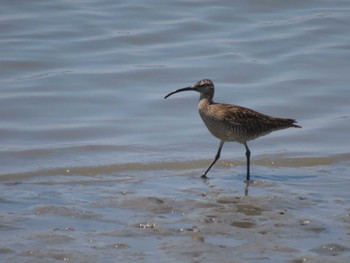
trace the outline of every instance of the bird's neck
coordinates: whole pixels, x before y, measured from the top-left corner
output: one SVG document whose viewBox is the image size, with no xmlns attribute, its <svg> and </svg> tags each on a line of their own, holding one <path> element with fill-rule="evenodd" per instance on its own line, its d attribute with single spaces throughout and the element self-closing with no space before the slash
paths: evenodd
<svg viewBox="0 0 350 263">
<path fill-rule="evenodd" d="M 201 93 L 200 95 L 199 102 L 204 101 L 202 102 L 207 103 L 209 104 L 213 103 L 213 98 L 214 94 L 212 93 Z"/>
<path fill-rule="evenodd" d="M 198 109 L 201 115 L 203 115 L 201 114 L 207 112 L 207 110 L 210 104 L 214 103 L 213 102 L 211 97 L 208 97 L 201 95 L 198 103 Z"/>
</svg>

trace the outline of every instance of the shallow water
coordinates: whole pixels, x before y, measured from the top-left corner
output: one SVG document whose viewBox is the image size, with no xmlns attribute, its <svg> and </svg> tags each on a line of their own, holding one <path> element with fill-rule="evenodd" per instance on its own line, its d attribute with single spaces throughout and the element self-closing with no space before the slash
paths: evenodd
<svg viewBox="0 0 350 263">
<path fill-rule="evenodd" d="M 349 149 L 350 113 L 349 99 L 350 5 L 347 1 L 250 1 L 177 1 L 140 3 L 136 1 L 8 1 L 2 4 L 0 20 L 0 139 L 0 262 L 49 262 L 53 261 L 92 262 L 134 261 L 139 262 L 253 262 L 324 262 L 325 258 L 333 262 L 346 262 L 350 254 Z M 247 187 L 244 182 L 245 162 L 244 147 L 235 143 L 225 143 L 220 161 L 211 170 L 208 182 L 198 178 L 214 157 L 219 142 L 210 135 L 199 118 L 196 107 L 198 94 L 187 93 L 177 94 L 164 101 L 163 96 L 175 89 L 191 85 L 202 78 L 211 78 L 216 86 L 215 100 L 249 107 L 270 115 L 296 119 L 303 128 L 280 131 L 249 143 L 252 154 L 252 183 Z"/>
</svg>

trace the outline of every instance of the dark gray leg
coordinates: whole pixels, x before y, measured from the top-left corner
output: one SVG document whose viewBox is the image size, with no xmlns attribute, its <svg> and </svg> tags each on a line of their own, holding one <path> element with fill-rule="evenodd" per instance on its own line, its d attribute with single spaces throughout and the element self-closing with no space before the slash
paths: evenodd
<svg viewBox="0 0 350 263">
<path fill-rule="evenodd" d="M 215 158 L 210 165 L 203 175 L 200 177 L 204 179 L 209 178 L 205 175 L 208 173 L 211 168 L 216 162 L 220 157 L 220 154 L 225 141 L 220 141 L 220 144 L 216 155 Z"/>
<path fill-rule="evenodd" d="M 247 165 L 247 169 L 246 180 L 249 181 L 250 179 L 250 155 L 251 155 L 250 151 L 246 142 L 245 141 L 244 145 L 246 149 L 246 153 Z"/>
</svg>

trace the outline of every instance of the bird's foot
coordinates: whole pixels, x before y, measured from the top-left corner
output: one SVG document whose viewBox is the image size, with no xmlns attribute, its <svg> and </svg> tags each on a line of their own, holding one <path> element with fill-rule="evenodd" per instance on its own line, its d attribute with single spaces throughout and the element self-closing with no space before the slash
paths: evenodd
<svg viewBox="0 0 350 263">
<path fill-rule="evenodd" d="M 205 175 L 207 174 L 204 174 L 200 177 L 205 180 L 206 179 L 210 179 Z"/>
</svg>

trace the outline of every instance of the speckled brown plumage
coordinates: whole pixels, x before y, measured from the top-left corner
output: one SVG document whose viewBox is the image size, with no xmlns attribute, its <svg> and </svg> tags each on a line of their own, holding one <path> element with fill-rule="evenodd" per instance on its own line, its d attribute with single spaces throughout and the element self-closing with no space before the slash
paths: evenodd
<svg viewBox="0 0 350 263">
<path fill-rule="evenodd" d="M 168 94 L 165 98 L 166 98 L 175 93 L 184 91 L 193 90 L 200 93 L 200 98 L 198 104 L 199 113 L 206 126 L 212 135 L 220 139 L 220 143 L 218 151 L 215 158 L 201 178 L 206 178 L 206 175 L 211 168 L 219 158 L 223 144 L 227 141 L 235 141 L 244 145 L 246 149 L 247 165 L 247 182 L 250 178 L 250 151 L 246 142 L 268 134 L 274 131 L 291 127 L 300 128 L 302 127 L 295 124 L 296 120 L 290 119 L 272 117 L 244 107 L 234 105 L 218 103 L 213 102 L 214 90 L 214 86 L 211 80 L 204 79 L 190 87 L 182 88 Z"/>
<path fill-rule="evenodd" d="M 271 117 L 260 113 L 250 109 L 234 105 L 215 103 L 211 103 L 204 99 L 198 105 L 200 115 L 203 121 L 211 133 L 220 140 L 231 141 L 236 141 L 240 143 L 243 143 L 268 134 L 274 131 L 291 127 L 301 127 L 295 124 L 295 120 Z"/>
</svg>

